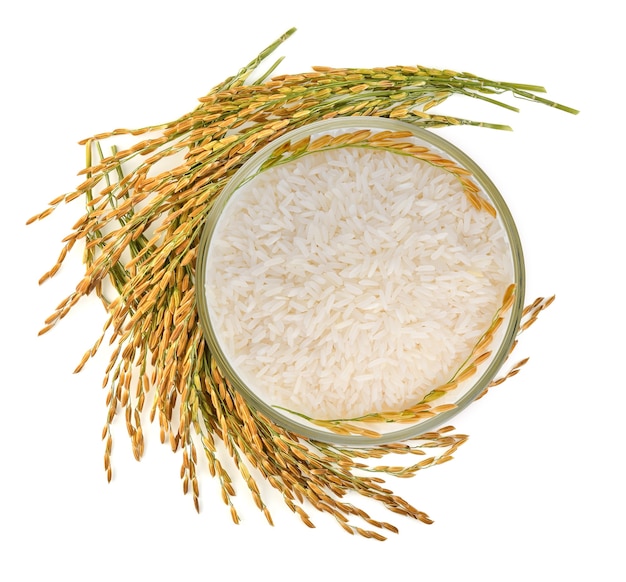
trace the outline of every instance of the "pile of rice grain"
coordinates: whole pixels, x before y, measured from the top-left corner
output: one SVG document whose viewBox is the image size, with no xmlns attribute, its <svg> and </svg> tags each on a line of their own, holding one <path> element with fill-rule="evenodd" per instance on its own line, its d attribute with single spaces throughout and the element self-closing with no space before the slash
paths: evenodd
<svg viewBox="0 0 626 582">
<path fill-rule="evenodd" d="M 433 388 L 446 382 L 462 363 L 490 323 L 513 276 L 507 237 L 498 219 L 471 207 L 457 179 L 446 171 L 413 158 L 381 150 L 347 147 L 336 150 L 313 153 L 258 175 L 234 194 L 218 221 L 209 250 L 206 286 L 209 316 L 223 352 L 245 383 L 272 405 L 279 405 L 319 419 L 348 418 L 376 411 L 404 409 L 416 403 Z"/>
</svg>

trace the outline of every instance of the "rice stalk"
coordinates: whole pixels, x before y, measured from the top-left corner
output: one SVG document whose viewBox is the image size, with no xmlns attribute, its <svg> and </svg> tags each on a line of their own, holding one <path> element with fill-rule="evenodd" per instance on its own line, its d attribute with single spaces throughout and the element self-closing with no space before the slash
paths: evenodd
<svg viewBox="0 0 626 582">
<path fill-rule="evenodd" d="M 378 116 L 400 119 L 427 129 L 460 124 L 507 130 L 508 126 L 433 113 L 433 108 L 455 94 L 484 101 L 496 107 L 518 111 L 497 97 L 504 93 L 576 114 L 575 110 L 542 98 L 543 87 L 494 81 L 466 73 L 417 66 L 358 69 L 319 67 L 298 75 L 271 76 L 279 60 L 259 74 L 259 66 L 295 29 L 291 29 L 235 74 L 212 89 L 193 110 L 172 121 L 136 129 L 118 129 L 85 138 L 87 165 L 80 173 L 82 182 L 71 192 L 55 197 L 43 211 L 28 220 L 29 224 L 50 216 L 59 205 L 84 200 L 85 212 L 69 231 L 55 264 L 42 276 L 40 283 L 56 275 L 76 242 L 84 246 L 84 276 L 46 319 L 40 333 L 47 333 L 65 317 L 82 298 L 94 293 L 102 300 L 106 315 L 102 331 L 74 370 L 78 373 L 106 340 L 113 349 L 101 383 L 106 393 L 106 421 L 103 429 L 105 477 L 112 480 L 112 423 L 122 412 L 134 455 L 139 461 L 144 451 L 144 433 L 141 421 L 144 408 L 158 425 L 160 440 L 182 456 L 181 475 L 183 492 L 191 495 L 195 509 L 199 512 L 198 451 L 202 452 L 210 473 L 219 481 L 223 500 L 236 524 L 241 520 L 233 502 L 236 490 L 216 448 L 220 440 L 244 479 L 252 499 L 271 525 L 273 520 L 254 479 L 252 469 L 266 479 L 305 525 L 314 525 L 304 506 L 333 515 L 345 532 L 379 540 L 397 527 L 375 519 L 343 498 L 350 492 L 378 501 L 387 510 L 429 524 L 431 518 L 383 486 L 381 475 L 411 477 L 421 470 L 446 462 L 468 437 L 450 434 L 451 427 L 402 443 L 363 449 L 332 446 L 289 433 L 246 404 L 220 373 L 201 335 L 195 301 L 195 261 L 200 234 L 210 207 L 234 173 L 262 147 L 291 130 L 314 121 L 341 116 Z M 105 154 L 101 142 L 117 135 L 140 136 L 142 140 L 127 148 Z M 426 456 L 418 462 L 401 466 L 363 463 L 392 454 Z M 550 302 L 542 299 L 528 307 L 521 331 L 527 329 Z M 441 409 L 422 402 L 412 412 L 415 416 L 438 413 Z M 368 147 L 381 147 L 363 134 L 352 138 Z M 491 385 L 501 383 L 519 370 L 520 364 Z M 331 146 L 332 141 L 307 144 L 310 148 Z M 183 155 L 183 163 L 171 164 L 173 156 Z M 256 82 L 246 84 L 252 74 L 258 74 Z M 114 290 L 110 298 L 105 290 L 109 284 Z M 437 449 L 439 453 L 428 456 L 428 449 Z M 413 156 L 426 153 L 403 150 Z M 124 174 L 122 167 L 134 167 Z"/>
<path fill-rule="evenodd" d="M 416 423 L 456 408 L 455 404 L 445 404 L 434 407 L 429 404 L 444 396 L 472 377 L 478 370 L 478 366 L 488 359 L 491 354 L 489 347 L 494 338 L 495 333 L 504 320 L 504 315 L 512 307 L 515 294 L 515 285 L 511 283 L 505 292 L 501 305 L 493 316 L 491 324 L 481 336 L 466 359 L 458 368 L 447 382 L 435 388 L 426 394 L 423 399 L 409 408 L 398 411 L 391 411 L 374 412 L 356 417 L 337 419 L 317 419 L 300 412 L 277 406 L 276 408 L 304 419 L 313 424 L 336 434 L 365 436 L 373 438 L 383 436 L 380 432 L 362 427 L 361 423 Z M 517 335 L 535 321 L 538 314 L 543 308 L 538 307 L 528 311 Z M 516 373 L 509 373 L 509 378 Z"/>
</svg>

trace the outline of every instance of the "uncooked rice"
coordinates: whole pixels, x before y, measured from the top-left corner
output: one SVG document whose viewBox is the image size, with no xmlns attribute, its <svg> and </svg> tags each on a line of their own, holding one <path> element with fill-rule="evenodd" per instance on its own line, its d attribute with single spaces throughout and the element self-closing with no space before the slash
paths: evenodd
<svg viewBox="0 0 626 582">
<path fill-rule="evenodd" d="M 209 251 L 206 286 L 210 321 L 226 358 L 249 388 L 271 403 L 320 419 L 349 418 L 376 411 L 405 409 L 419 401 L 426 393 L 450 379 L 489 325 L 513 276 L 507 236 L 499 220 L 471 206 L 457 178 L 447 171 L 407 156 L 371 148 L 346 147 L 329 151 L 312 153 L 261 173 L 237 191 L 226 206 L 216 226 Z"/>
</svg>

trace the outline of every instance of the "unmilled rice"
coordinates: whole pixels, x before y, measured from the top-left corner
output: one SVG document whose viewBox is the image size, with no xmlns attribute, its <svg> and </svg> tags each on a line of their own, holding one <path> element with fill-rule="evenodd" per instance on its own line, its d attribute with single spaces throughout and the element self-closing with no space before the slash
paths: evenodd
<svg viewBox="0 0 626 582">
<path fill-rule="evenodd" d="M 209 250 L 206 286 L 210 320 L 224 353 L 244 382 L 272 405 L 279 405 L 319 419 L 353 417 L 374 411 L 403 409 L 417 403 L 426 393 L 450 379 L 490 323 L 513 276 L 507 239 L 499 220 L 471 206 L 457 179 L 447 171 L 413 158 L 380 150 L 349 147 L 314 153 L 264 172 L 238 190 L 220 216 Z"/>
</svg>

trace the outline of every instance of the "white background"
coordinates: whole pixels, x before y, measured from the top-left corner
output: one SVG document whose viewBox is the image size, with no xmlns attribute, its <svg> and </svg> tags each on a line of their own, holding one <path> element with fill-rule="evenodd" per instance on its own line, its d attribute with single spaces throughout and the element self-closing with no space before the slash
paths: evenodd
<svg viewBox="0 0 626 582">
<path fill-rule="evenodd" d="M 303 2 L 132 2 L 44 2 L 40 0 L 4 6 L 0 17 L 2 212 L 2 316 L 0 456 L 2 491 L 0 495 L 0 580 L 154 580 L 270 577 L 275 580 L 395 579 L 511 581 L 524 580 L 625 580 L 624 550 L 624 391 L 624 198 L 624 43 L 616 2 L 487 1 Z M 454 461 L 390 486 L 436 520 L 430 527 L 368 506 L 375 518 L 392 520 L 401 531 L 383 543 L 348 536 L 327 517 L 310 512 L 318 528 L 309 530 L 268 492 L 276 527 L 268 527 L 241 485 L 236 499 L 243 523 L 235 527 L 219 497 L 217 484 L 207 477 L 201 481 L 201 515 L 196 515 L 190 498 L 183 496 L 178 471 L 181 459 L 159 443 L 157 426 L 146 426 L 146 458 L 136 464 L 121 425 L 113 448 L 114 481 L 107 485 L 102 465 L 105 394 L 100 388 L 106 352 L 77 376 L 71 372 L 101 328 L 105 316 L 99 303 L 86 301 L 51 333 L 37 338 L 42 322 L 80 277 L 80 253 L 72 255 L 58 277 L 39 288 L 37 280 L 55 261 L 62 239 L 80 213 L 79 202 L 28 228 L 24 222 L 58 195 L 74 188 L 85 154 L 75 142 L 100 131 L 168 121 L 195 107 L 195 99 L 236 70 L 292 25 L 299 30 L 277 53 L 287 57 L 279 71 L 298 74 L 314 64 L 363 67 L 415 64 L 469 71 L 489 78 L 545 85 L 549 97 L 582 110 L 578 117 L 519 100 L 520 114 L 461 100 L 448 101 L 438 111 L 514 126 L 514 133 L 464 127 L 439 130 L 480 164 L 503 193 L 521 230 L 528 270 L 528 298 L 556 293 L 556 302 L 525 337 L 518 354 L 532 356 L 523 372 L 454 419 L 458 430 L 471 436 Z"/>
</svg>

